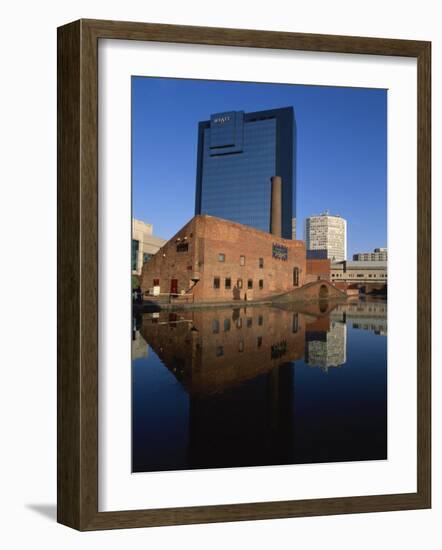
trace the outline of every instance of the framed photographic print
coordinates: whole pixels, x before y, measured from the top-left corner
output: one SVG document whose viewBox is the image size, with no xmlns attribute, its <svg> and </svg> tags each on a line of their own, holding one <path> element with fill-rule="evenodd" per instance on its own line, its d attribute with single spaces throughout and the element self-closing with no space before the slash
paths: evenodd
<svg viewBox="0 0 442 550">
<path fill-rule="evenodd" d="M 430 42 L 88 20 L 79 20 L 58 29 L 58 521 L 79 530 L 89 530 L 429 508 L 431 504 L 430 397 Z"/>
</svg>

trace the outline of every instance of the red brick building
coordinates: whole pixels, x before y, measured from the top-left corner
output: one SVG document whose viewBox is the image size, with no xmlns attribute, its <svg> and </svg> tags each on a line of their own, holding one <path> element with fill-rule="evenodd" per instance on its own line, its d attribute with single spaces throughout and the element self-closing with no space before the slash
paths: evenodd
<svg viewBox="0 0 442 550">
<path fill-rule="evenodd" d="M 306 266 L 307 274 L 312 276 L 310 280 L 325 280 L 330 281 L 331 265 L 331 259 L 306 259 Z"/>
<path fill-rule="evenodd" d="M 259 300 L 302 287 L 306 283 L 318 280 L 317 269 L 312 273 L 307 273 L 306 252 L 304 241 L 289 240 L 230 221 L 206 215 L 198 215 L 193 218 L 144 265 L 141 276 L 141 287 L 144 294 L 151 292 L 154 287 L 159 288 L 161 294 L 184 295 L 190 296 L 193 302 L 222 302 L 237 300 Z"/>
</svg>

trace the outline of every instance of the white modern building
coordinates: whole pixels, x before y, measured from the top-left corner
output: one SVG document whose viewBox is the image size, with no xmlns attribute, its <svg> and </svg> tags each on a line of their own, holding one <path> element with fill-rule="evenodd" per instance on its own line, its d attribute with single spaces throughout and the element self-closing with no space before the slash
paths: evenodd
<svg viewBox="0 0 442 550">
<path fill-rule="evenodd" d="M 342 281 L 348 283 L 387 283 L 388 279 L 387 261 L 344 261 L 342 262 L 333 262 L 331 265 L 331 282 L 337 282 Z"/>
<path fill-rule="evenodd" d="M 324 251 L 324 257 L 329 259 L 333 262 L 337 262 L 346 260 L 347 239 L 347 224 L 345 219 L 337 215 L 331 215 L 326 211 L 319 215 L 306 218 L 305 223 L 305 239 L 307 251 Z"/>
<path fill-rule="evenodd" d="M 153 235 L 153 225 L 133 218 L 132 223 L 132 274 L 137 275 L 141 274 L 142 267 L 166 242 L 166 240 Z"/>
</svg>

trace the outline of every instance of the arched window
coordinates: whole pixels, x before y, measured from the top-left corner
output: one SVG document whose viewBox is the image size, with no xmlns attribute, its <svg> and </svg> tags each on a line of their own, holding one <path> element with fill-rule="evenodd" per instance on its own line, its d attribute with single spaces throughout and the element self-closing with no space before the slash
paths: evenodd
<svg viewBox="0 0 442 550">
<path fill-rule="evenodd" d="M 326 285 L 321 285 L 319 291 L 319 298 L 323 300 L 328 298 L 329 295 L 329 291 Z"/>
<path fill-rule="evenodd" d="M 298 313 L 294 313 L 293 315 L 292 322 L 292 331 L 293 333 L 297 333 L 299 329 L 299 320 Z"/>
</svg>

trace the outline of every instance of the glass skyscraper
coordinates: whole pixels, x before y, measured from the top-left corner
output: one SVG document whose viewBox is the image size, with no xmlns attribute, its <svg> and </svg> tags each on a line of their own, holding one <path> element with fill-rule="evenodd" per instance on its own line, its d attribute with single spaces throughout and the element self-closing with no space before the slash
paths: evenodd
<svg viewBox="0 0 442 550">
<path fill-rule="evenodd" d="M 296 134 L 294 112 L 292 107 L 277 109 L 248 113 L 236 111 L 212 114 L 209 120 L 200 122 L 198 130 L 198 151 L 195 214 L 208 214 L 250 226 L 268 232 L 270 226 L 271 176 L 278 176 L 282 177 L 282 237 L 292 239 L 292 219 L 296 213 L 295 184 Z"/>
</svg>

